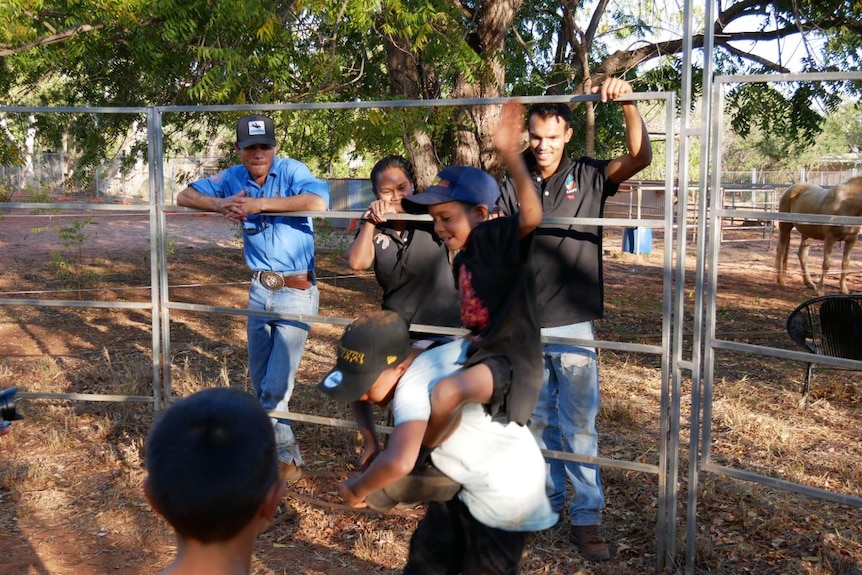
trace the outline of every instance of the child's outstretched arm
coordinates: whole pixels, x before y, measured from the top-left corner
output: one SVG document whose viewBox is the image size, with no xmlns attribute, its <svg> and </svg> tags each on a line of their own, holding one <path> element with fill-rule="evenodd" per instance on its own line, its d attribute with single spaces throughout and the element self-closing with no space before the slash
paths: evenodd
<svg viewBox="0 0 862 575">
<path fill-rule="evenodd" d="M 500 125 L 494 135 L 494 143 L 506 164 L 510 179 L 514 182 L 519 203 L 520 236 L 524 237 L 533 231 L 541 222 L 543 215 L 542 204 L 533 184 L 523 158 L 521 143 L 521 136 L 524 124 L 524 107 L 513 98 L 503 105 Z"/>
<path fill-rule="evenodd" d="M 404 422 L 396 426 L 389 439 L 386 449 L 380 452 L 361 475 L 352 477 L 338 484 L 338 493 L 348 506 L 360 508 L 366 506 L 364 501 L 366 496 L 373 492 L 386 487 L 409 474 L 414 467 L 419 454 L 422 441 L 427 425 L 427 421 L 422 420 Z"/>
</svg>

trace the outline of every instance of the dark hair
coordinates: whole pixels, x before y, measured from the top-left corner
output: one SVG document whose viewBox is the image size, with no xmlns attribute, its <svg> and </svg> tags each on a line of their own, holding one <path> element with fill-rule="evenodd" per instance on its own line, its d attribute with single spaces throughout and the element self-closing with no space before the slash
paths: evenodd
<svg viewBox="0 0 862 575">
<path fill-rule="evenodd" d="M 171 405 L 152 427 L 147 440 L 146 463 L 150 492 L 154 505 L 180 536 L 206 543 L 226 541 L 238 534 L 254 517 L 272 486 L 278 479 L 278 465 L 273 427 L 267 413 L 252 394 L 229 388 L 211 388 L 193 394 Z"/>
<path fill-rule="evenodd" d="M 571 122 L 572 113 L 570 107 L 564 103 L 538 103 L 532 105 L 529 109 L 527 115 L 528 120 L 534 115 L 536 115 L 543 119 L 558 117 L 564 120 L 568 126 Z"/>
<path fill-rule="evenodd" d="M 417 187 L 417 183 L 413 165 L 405 157 L 398 155 L 389 155 L 378 161 L 371 170 L 370 178 L 373 192 L 377 195 L 377 179 L 382 172 L 390 168 L 398 168 L 402 170 L 415 189 Z"/>
</svg>

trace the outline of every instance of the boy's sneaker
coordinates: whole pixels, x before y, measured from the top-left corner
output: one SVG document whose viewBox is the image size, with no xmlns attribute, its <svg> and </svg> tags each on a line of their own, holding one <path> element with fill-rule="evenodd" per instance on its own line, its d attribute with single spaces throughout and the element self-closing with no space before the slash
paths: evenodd
<svg viewBox="0 0 862 575">
<path fill-rule="evenodd" d="M 572 525 L 570 536 L 570 540 L 580 551 L 583 558 L 589 561 L 604 561 L 610 558 L 609 548 L 601 533 L 601 529 L 600 525 L 590 525 L 586 526 Z"/>
<path fill-rule="evenodd" d="M 408 475 L 383 489 L 372 493 L 366 496 L 365 500 L 369 507 L 378 511 L 384 511 L 395 507 L 402 508 L 411 508 L 423 502 L 432 501 L 441 502 L 451 500 L 461 488 L 460 484 L 456 482 L 431 465 L 427 465 L 419 469 L 415 469 Z"/>
</svg>

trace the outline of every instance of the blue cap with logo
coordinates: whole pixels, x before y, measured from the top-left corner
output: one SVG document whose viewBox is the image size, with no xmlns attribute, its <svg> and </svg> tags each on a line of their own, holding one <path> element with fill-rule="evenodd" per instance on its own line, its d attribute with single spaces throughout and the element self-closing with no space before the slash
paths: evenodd
<svg viewBox="0 0 862 575">
<path fill-rule="evenodd" d="M 478 168 L 467 166 L 450 166 L 440 171 L 434 184 L 421 193 L 410 196 L 402 199 L 401 203 L 404 210 L 409 213 L 420 214 L 428 212 L 428 206 L 454 201 L 459 201 L 474 205 L 482 204 L 488 206 L 489 210 L 493 210 L 500 195 L 500 189 L 496 180 L 488 173 Z"/>
</svg>

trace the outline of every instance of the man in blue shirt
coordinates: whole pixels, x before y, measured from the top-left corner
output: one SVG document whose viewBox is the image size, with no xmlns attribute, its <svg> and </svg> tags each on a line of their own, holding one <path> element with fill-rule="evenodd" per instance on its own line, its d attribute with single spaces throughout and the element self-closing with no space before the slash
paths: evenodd
<svg viewBox="0 0 862 575">
<path fill-rule="evenodd" d="M 237 122 L 235 147 L 241 162 L 211 177 L 193 182 L 177 196 L 177 205 L 218 212 L 241 226 L 245 261 L 253 272 L 249 295 L 249 310 L 294 314 L 317 315 L 319 296 L 314 273 L 314 244 L 312 218 L 282 215 L 294 211 L 326 211 L 329 201 L 328 184 L 312 176 L 306 165 L 294 159 L 275 157 L 278 148 L 272 118 L 250 114 Z M 266 410 L 288 411 L 288 403 L 293 391 L 296 372 L 310 325 L 294 320 L 249 316 L 247 326 L 249 370 L 252 387 Z M 280 470 L 283 480 L 292 481 L 301 477 L 302 459 L 289 420 L 273 419 Z"/>
</svg>

